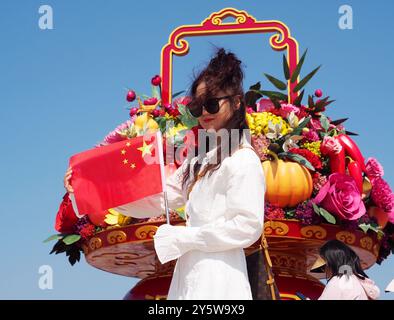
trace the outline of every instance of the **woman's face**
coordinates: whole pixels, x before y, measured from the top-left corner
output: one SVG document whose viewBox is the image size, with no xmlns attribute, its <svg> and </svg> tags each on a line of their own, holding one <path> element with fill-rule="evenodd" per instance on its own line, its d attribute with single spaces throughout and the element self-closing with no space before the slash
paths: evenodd
<svg viewBox="0 0 394 320">
<path fill-rule="evenodd" d="M 225 99 L 219 100 L 219 111 L 214 114 L 208 113 L 203 107 L 203 113 L 198 119 L 201 126 L 206 130 L 211 130 L 217 131 L 225 127 L 228 120 L 233 116 L 234 110 L 231 104 L 229 98 Z M 196 98 L 203 97 L 206 92 L 206 85 L 203 80 L 196 88 Z M 214 97 L 221 97 L 231 95 L 231 92 L 219 91 Z M 238 109 L 240 105 L 240 100 L 238 96 L 235 96 L 234 99 L 235 104 L 234 108 Z"/>
</svg>

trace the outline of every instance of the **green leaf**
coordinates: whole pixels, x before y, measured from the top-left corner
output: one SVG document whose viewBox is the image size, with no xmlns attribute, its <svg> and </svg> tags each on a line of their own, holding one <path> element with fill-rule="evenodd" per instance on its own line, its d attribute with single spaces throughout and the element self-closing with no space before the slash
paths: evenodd
<svg viewBox="0 0 394 320">
<path fill-rule="evenodd" d="M 320 215 L 326 219 L 326 221 L 332 224 L 335 224 L 336 222 L 336 220 L 334 216 L 326 210 L 320 207 Z"/>
<path fill-rule="evenodd" d="M 178 104 L 178 109 L 181 114 L 180 118 L 179 116 L 181 122 L 189 129 L 199 124 L 197 118 L 193 117 L 190 112 L 189 108 L 182 104 Z"/>
<path fill-rule="evenodd" d="M 285 83 L 278 79 L 268 74 L 264 73 L 264 74 L 269 81 L 278 89 L 281 90 L 285 90 L 287 87 L 286 83 Z"/>
<path fill-rule="evenodd" d="M 177 210 L 179 209 L 175 210 L 175 211 L 178 215 L 180 217 L 185 220 L 186 218 L 184 209 L 180 210 L 181 209 Z"/>
<path fill-rule="evenodd" d="M 62 240 L 58 240 L 54 246 L 53 247 L 50 253 L 50 254 L 54 253 L 57 254 L 63 252 L 65 252 L 67 248 L 67 247 L 63 241 Z"/>
<path fill-rule="evenodd" d="M 280 92 L 274 91 L 256 90 L 251 90 L 253 91 L 260 94 L 264 96 L 266 96 L 270 98 L 276 98 L 278 99 L 287 101 L 288 98 L 287 95 L 284 94 Z"/>
<path fill-rule="evenodd" d="M 70 235 L 69 235 L 62 239 L 62 240 L 66 245 L 70 245 L 80 240 L 81 236 L 76 234 L 72 234 Z"/>
<path fill-rule="evenodd" d="M 348 135 L 358 136 L 358 134 L 350 131 L 348 131 L 346 129 L 345 134 Z"/>
<path fill-rule="evenodd" d="M 312 201 L 312 205 L 315 212 L 317 214 L 320 216 L 320 210 L 318 206 L 314 203 Z"/>
<path fill-rule="evenodd" d="M 291 79 L 290 78 L 290 72 L 288 62 L 286 57 L 283 53 L 283 69 L 286 81 L 287 80 Z"/>
<path fill-rule="evenodd" d="M 252 85 L 249 89 L 250 90 L 245 93 L 245 102 L 247 106 L 252 107 L 255 112 L 256 110 L 256 101 L 263 96 L 259 93 L 257 93 L 254 91 L 252 90 L 260 90 L 261 86 L 260 82 L 255 83 L 257 84 Z"/>
<path fill-rule="evenodd" d="M 178 92 L 177 92 L 172 95 L 172 99 L 176 97 L 185 92 L 185 90 L 183 90 Z"/>
<path fill-rule="evenodd" d="M 291 83 L 294 83 L 297 79 L 300 73 L 302 66 L 304 62 L 307 51 L 307 48 L 304 53 L 298 63 L 290 79 Z"/>
<path fill-rule="evenodd" d="M 158 99 L 159 100 L 161 99 L 160 95 L 159 88 L 158 86 L 153 86 L 152 84 L 152 97 L 154 97 Z"/>
<path fill-rule="evenodd" d="M 314 105 L 313 97 L 310 95 L 308 95 L 308 107 L 310 108 L 314 108 L 315 104 Z"/>
<path fill-rule="evenodd" d="M 359 227 L 364 233 L 367 233 L 370 228 L 369 225 L 368 225 L 364 223 L 362 224 L 360 224 Z"/>
<path fill-rule="evenodd" d="M 166 118 L 164 117 L 157 117 L 156 116 L 155 121 L 158 123 L 160 131 L 163 133 L 166 131 Z"/>
<path fill-rule="evenodd" d="M 289 152 L 286 152 L 285 155 L 287 157 L 294 161 L 299 163 L 312 171 L 315 171 L 315 169 L 309 161 L 304 157 L 298 154 L 293 153 Z"/>
<path fill-rule="evenodd" d="M 291 134 L 294 135 L 300 135 L 304 127 L 306 127 L 306 125 L 310 122 L 311 118 L 309 115 L 308 117 L 303 120 L 298 126 L 299 127 L 295 128 Z"/>
<path fill-rule="evenodd" d="M 384 235 L 384 232 L 376 225 L 361 223 L 363 224 L 359 224 L 359 228 L 365 232 L 363 233 L 367 233 L 369 230 L 373 231 L 378 234 L 383 235 Z"/>
<path fill-rule="evenodd" d="M 297 106 L 301 106 L 302 101 L 304 94 L 305 90 L 302 90 L 302 91 L 299 95 L 294 101 L 293 104 Z"/>
<path fill-rule="evenodd" d="M 325 131 L 326 132 L 328 131 L 330 123 L 328 119 L 325 115 L 321 115 L 320 120 L 321 125 Z"/>
<path fill-rule="evenodd" d="M 302 79 L 296 86 L 293 90 L 294 93 L 297 92 L 306 85 L 309 80 L 313 77 L 320 68 L 322 66 L 319 66 Z"/>
<path fill-rule="evenodd" d="M 62 239 L 65 236 L 62 234 L 56 234 L 52 235 L 42 242 L 45 243 L 50 242 L 50 241 Z"/>
<path fill-rule="evenodd" d="M 332 124 L 336 126 L 342 123 L 343 123 L 349 119 L 350 118 L 340 118 L 342 119 L 335 120 L 331 122 Z"/>
</svg>

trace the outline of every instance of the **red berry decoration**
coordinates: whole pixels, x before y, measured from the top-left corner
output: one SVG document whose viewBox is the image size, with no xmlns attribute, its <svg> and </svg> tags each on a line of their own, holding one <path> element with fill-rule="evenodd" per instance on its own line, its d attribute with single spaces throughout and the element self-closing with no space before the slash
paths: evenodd
<svg viewBox="0 0 394 320">
<path fill-rule="evenodd" d="M 322 97 L 323 93 L 321 89 L 317 89 L 315 92 L 315 96 L 319 98 Z"/>
<path fill-rule="evenodd" d="M 155 75 L 151 80 L 152 85 L 157 86 L 159 86 L 161 83 L 161 77 L 159 75 Z"/>
<path fill-rule="evenodd" d="M 152 111 L 152 114 L 154 117 L 158 117 L 160 114 L 160 110 L 156 109 Z"/>
<path fill-rule="evenodd" d="M 128 102 L 131 102 L 135 100 L 136 96 L 135 92 L 133 90 L 129 90 L 127 94 L 127 97 L 126 98 Z"/>
<path fill-rule="evenodd" d="M 157 103 L 158 99 L 154 97 L 147 99 L 143 101 L 143 104 L 146 105 L 155 105 Z"/>
<path fill-rule="evenodd" d="M 129 112 L 130 116 L 134 116 L 136 113 L 137 115 L 138 109 L 137 107 L 134 107 L 130 109 L 130 114 Z"/>
</svg>

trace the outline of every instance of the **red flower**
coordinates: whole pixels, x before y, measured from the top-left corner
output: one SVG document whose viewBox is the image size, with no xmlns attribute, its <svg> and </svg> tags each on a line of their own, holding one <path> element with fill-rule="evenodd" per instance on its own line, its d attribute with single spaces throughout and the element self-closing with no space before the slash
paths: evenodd
<svg viewBox="0 0 394 320">
<path fill-rule="evenodd" d="M 95 233 L 95 226 L 92 224 L 88 223 L 83 226 L 79 233 L 83 239 L 87 239 L 94 235 Z"/>
<path fill-rule="evenodd" d="M 312 166 L 317 170 L 318 170 L 322 168 L 322 164 L 318 156 L 306 149 L 293 148 L 288 151 L 302 156 L 311 163 Z"/>
<path fill-rule="evenodd" d="M 77 223 L 78 219 L 73 209 L 70 198 L 68 193 L 67 193 L 63 196 L 63 200 L 59 207 L 56 218 L 55 227 L 56 230 L 61 233 L 72 233 L 74 225 Z"/>
</svg>

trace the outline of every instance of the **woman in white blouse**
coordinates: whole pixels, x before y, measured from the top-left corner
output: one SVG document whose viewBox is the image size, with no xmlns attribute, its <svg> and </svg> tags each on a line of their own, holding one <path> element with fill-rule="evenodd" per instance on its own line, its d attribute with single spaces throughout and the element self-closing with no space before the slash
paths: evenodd
<svg viewBox="0 0 394 320">
<path fill-rule="evenodd" d="M 262 233 L 264 220 L 264 207 L 265 179 L 260 160 L 250 144 L 245 114 L 244 94 L 242 87 L 243 73 L 240 62 L 233 53 L 226 53 L 224 49 L 219 49 L 216 55 L 194 81 L 191 87 L 190 94 L 192 101 L 189 106 L 191 112 L 198 120 L 201 127 L 214 134 L 223 129 L 241 132 L 239 138 L 230 142 L 215 135 L 220 143 L 205 154 L 198 154 L 194 158 L 185 160 L 181 166 L 167 180 L 168 205 L 174 210 L 185 205 L 185 212 L 187 217 L 186 226 L 160 225 L 154 237 L 154 244 L 157 255 L 161 263 L 177 259 L 167 299 L 211 299 L 252 300 L 252 295 L 247 270 L 244 249 L 257 241 Z M 164 210 L 164 202 L 162 198 L 157 201 L 147 198 L 115 209 L 126 215 L 140 218 L 161 215 Z M 68 191 L 73 191 L 68 182 L 71 176 L 68 171 L 65 178 L 65 185 Z M 228 154 L 229 144 L 237 146 Z"/>
</svg>

